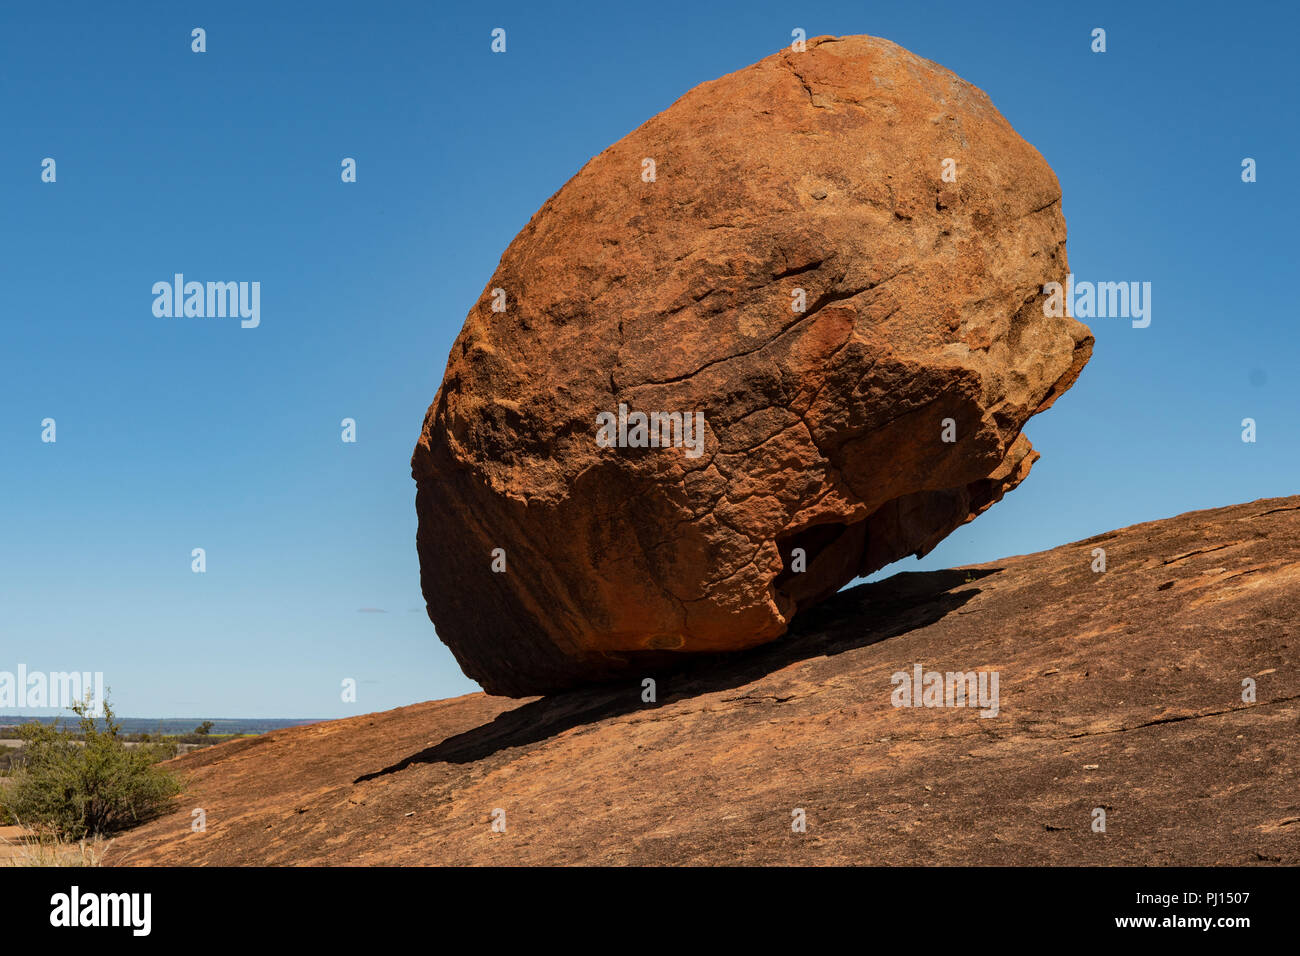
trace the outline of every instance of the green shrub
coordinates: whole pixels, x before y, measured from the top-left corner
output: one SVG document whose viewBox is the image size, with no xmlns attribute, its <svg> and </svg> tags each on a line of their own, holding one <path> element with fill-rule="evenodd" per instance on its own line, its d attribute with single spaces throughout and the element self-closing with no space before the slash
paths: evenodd
<svg viewBox="0 0 1300 956">
<path fill-rule="evenodd" d="M 57 725 L 27 724 L 19 730 L 24 743 L 23 755 L 2 797 L 10 816 L 27 826 L 74 841 L 127 828 L 161 813 L 181 790 L 176 776 L 153 764 L 166 753 L 151 746 L 128 748 L 106 699 L 101 727 L 89 713 L 88 701 L 72 706 L 80 728 L 76 734 Z"/>
</svg>

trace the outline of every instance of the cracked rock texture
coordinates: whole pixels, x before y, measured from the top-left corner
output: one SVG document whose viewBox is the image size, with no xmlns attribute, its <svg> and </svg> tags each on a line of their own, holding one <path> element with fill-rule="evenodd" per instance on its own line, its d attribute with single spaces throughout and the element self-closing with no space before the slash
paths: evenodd
<svg viewBox="0 0 1300 956">
<path fill-rule="evenodd" d="M 116 837 L 107 851 L 110 865 L 523 864 L 1297 865 L 1300 856 L 1300 496 L 1183 515 L 972 568 L 903 574 L 848 590 L 799 616 L 791 639 L 658 673 L 658 701 L 643 702 L 639 677 L 524 702 L 475 694 L 230 741 L 170 761 L 189 787 L 173 813 Z M 918 665 L 938 671 L 998 671 L 999 714 L 985 719 L 973 708 L 893 708 L 893 675 Z M 194 806 L 207 808 L 207 833 L 190 832 Z M 805 809 L 807 833 L 792 832 L 792 809 Z M 492 832 L 492 809 L 506 810 L 506 833 Z M 1093 572 L 1096 547 L 1106 549 L 1106 572 Z M 1098 806 L 1106 811 L 1106 832 L 1091 829 Z M 1242 699 L 1245 679 L 1255 683 L 1252 701 Z"/>
<path fill-rule="evenodd" d="M 819 38 L 696 88 L 592 160 L 539 210 L 509 246 L 457 339 L 414 454 L 422 586 L 431 618 L 467 674 L 495 695 L 548 693 L 653 667 L 682 654 L 742 650 L 785 634 L 795 616 L 854 579 L 910 554 L 921 555 L 1023 480 L 1037 456 L 1020 430 L 1073 383 L 1090 354 L 1093 336 L 1073 318 L 1044 318 L 1042 286 L 1067 274 L 1059 182 L 1041 156 L 1020 138 L 979 89 L 884 39 Z M 631 412 L 704 413 L 703 450 L 598 446 L 597 416 L 623 403 Z M 491 554 L 505 552 L 505 573 L 494 572 Z M 944 182 L 945 159 L 955 162 L 955 182 Z"/>
</svg>

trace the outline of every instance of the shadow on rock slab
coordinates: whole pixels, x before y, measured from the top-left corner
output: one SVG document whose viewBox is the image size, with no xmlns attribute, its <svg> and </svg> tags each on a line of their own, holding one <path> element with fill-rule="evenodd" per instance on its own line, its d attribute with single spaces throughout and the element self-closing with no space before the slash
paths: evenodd
<svg viewBox="0 0 1300 956">
<path fill-rule="evenodd" d="M 645 676 L 655 678 L 658 701 L 643 703 L 641 679 L 604 684 L 538 699 L 501 714 L 489 723 L 452 737 L 383 769 L 356 778 L 354 784 L 395 773 L 417 764 L 475 762 L 505 749 L 539 743 L 573 728 L 636 711 L 652 710 L 672 702 L 743 686 L 798 661 L 831 655 L 881 642 L 929 625 L 965 604 L 981 590 L 976 587 L 952 590 L 1000 571 L 986 568 L 899 573 L 883 581 L 854 586 L 799 617 L 789 634 L 773 643 L 740 654 L 692 655 L 690 662 L 673 669 L 648 671 Z"/>
</svg>

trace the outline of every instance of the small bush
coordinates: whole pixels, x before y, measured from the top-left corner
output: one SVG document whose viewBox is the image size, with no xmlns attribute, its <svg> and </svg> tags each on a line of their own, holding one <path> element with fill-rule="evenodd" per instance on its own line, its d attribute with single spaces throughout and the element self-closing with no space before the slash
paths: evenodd
<svg viewBox="0 0 1300 956">
<path fill-rule="evenodd" d="M 128 748 L 106 700 L 101 728 L 90 714 L 88 701 L 71 707 L 78 719 L 79 731 L 75 734 L 57 725 L 27 724 L 19 730 L 24 743 L 23 757 L 2 797 L 10 816 L 27 826 L 65 840 L 77 841 L 133 826 L 162 812 L 181 789 L 175 776 L 153 764 L 163 753 L 150 746 Z"/>
</svg>

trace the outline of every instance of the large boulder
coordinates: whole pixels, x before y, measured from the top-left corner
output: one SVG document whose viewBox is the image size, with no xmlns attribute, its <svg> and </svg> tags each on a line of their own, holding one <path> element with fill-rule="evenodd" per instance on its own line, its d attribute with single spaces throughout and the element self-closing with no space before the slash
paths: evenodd
<svg viewBox="0 0 1300 956">
<path fill-rule="evenodd" d="M 1023 480 L 1036 457 L 1021 428 L 1073 383 L 1090 354 L 1093 337 L 1079 321 L 1044 315 L 1045 284 L 1067 275 L 1060 185 L 1041 155 L 1018 136 L 983 93 L 948 71 L 880 38 L 817 38 L 699 87 L 594 158 L 538 211 L 508 248 L 458 336 L 414 454 L 422 586 L 430 617 L 466 672 L 489 692 L 522 697 L 620 675 L 635 677 L 685 654 L 739 650 L 780 638 L 795 615 L 852 580 L 909 554 L 924 554 Z M 652 446 L 637 416 L 658 413 Z"/>
</svg>

